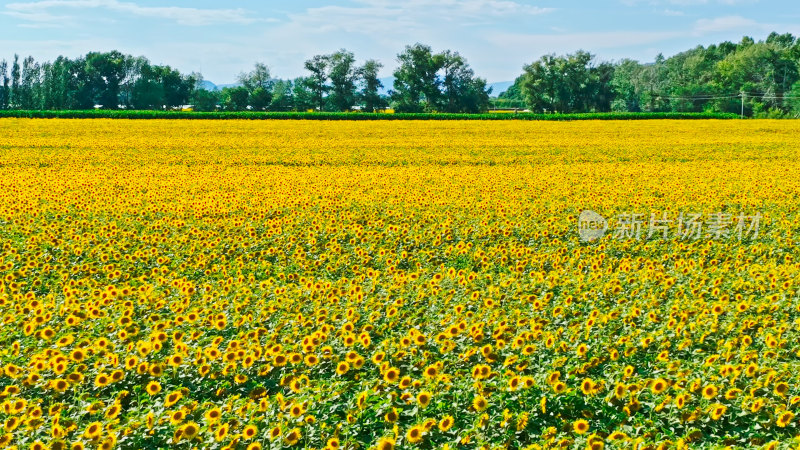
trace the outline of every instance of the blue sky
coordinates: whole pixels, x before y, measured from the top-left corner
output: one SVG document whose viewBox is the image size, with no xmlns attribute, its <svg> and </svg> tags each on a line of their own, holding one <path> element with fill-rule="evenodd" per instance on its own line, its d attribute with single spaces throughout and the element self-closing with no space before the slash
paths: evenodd
<svg viewBox="0 0 800 450">
<path fill-rule="evenodd" d="M 453 49 L 465 56 L 478 74 L 492 82 L 512 80 L 521 72 L 521 67 L 547 53 L 565 53 L 584 48 L 606 61 L 628 57 L 649 62 L 660 52 L 668 56 L 699 44 L 706 45 L 724 40 L 739 41 L 744 34 L 762 40 L 772 30 L 800 35 L 800 0 L 560 0 L 389 0 L 289 1 L 257 0 L 235 1 L 183 0 L 17 0 L 0 2 L 0 58 L 9 59 L 15 53 L 51 60 L 58 55 L 77 56 L 89 51 L 117 49 L 127 53 L 146 56 L 153 62 L 173 65 L 183 71 L 198 71 L 215 84 L 232 82 L 240 71 L 247 70 L 258 60 L 271 67 L 273 75 L 284 78 L 303 75 L 302 61 L 312 56 L 345 48 L 354 52 L 359 60 L 373 58 L 385 63 L 384 75 L 389 75 L 395 64 L 395 56 L 407 43 L 424 42 L 436 50 Z"/>
</svg>

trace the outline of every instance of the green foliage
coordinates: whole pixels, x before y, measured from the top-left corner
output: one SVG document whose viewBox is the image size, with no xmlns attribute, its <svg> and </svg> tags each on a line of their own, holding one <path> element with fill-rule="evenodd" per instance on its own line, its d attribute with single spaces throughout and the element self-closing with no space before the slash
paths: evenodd
<svg viewBox="0 0 800 450">
<path fill-rule="evenodd" d="M 248 105 L 254 110 L 259 111 L 265 111 L 270 105 L 272 101 L 274 80 L 273 82 L 270 72 L 267 66 L 262 63 L 257 63 L 253 71 L 239 75 L 238 80 L 242 85 L 248 94 L 247 99 L 243 101 L 245 110 Z M 237 103 L 236 107 L 241 107 Z"/>
<path fill-rule="evenodd" d="M 325 97 L 330 88 L 327 84 L 328 74 L 327 76 L 328 61 L 328 57 L 323 55 L 317 55 L 305 62 L 305 69 L 311 73 L 310 77 L 303 78 L 303 82 L 308 90 L 312 93 L 313 103 L 319 110 L 323 110 L 325 105 Z"/>
<path fill-rule="evenodd" d="M 431 47 L 417 43 L 412 46 L 407 46 L 404 52 L 397 56 L 401 66 L 395 71 L 394 91 L 392 96 L 396 111 L 406 113 L 429 112 L 436 111 L 450 113 L 481 113 L 489 109 L 489 92 L 484 79 L 476 77 L 466 60 L 459 53 L 448 50 L 434 55 Z"/>
<path fill-rule="evenodd" d="M 515 114 L 421 113 L 405 113 L 387 114 L 383 113 L 333 112 L 271 112 L 231 111 L 209 112 L 167 111 L 99 110 L 5 110 L 0 112 L 0 118 L 102 118 L 125 119 L 187 119 L 230 120 L 234 119 L 249 120 L 539 120 L 552 121 L 597 120 L 698 119 L 735 119 L 739 115 L 722 113 L 678 113 L 674 112 L 652 113 L 596 113 L 550 114 L 520 113 Z M 232 88 L 231 91 L 244 88 Z"/>
<path fill-rule="evenodd" d="M 368 60 L 359 70 L 361 77 L 362 89 L 360 93 L 360 100 L 362 103 L 362 110 L 366 112 L 374 112 L 385 107 L 387 103 L 380 94 L 379 91 L 383 86 L 382 82 L 378 79 L 380 69 L 384 66 L 376 60 Z"/>
<path fill-rule="evenodd" d="M 222 89 L 220 96 L 222 106 L 225 111 L 245 111 L 248 105 L 249 93 L 245 87 L 234 87 Z"/>
<path fill-rule="evenodd" d="M 611 85 L 614 69 L 612 65 L 605 63 L 593 65 L 594 56 L 587 52 L 579 51 L 577 53 L 560 57 L 553 55 L 546 55 L 530 65 L 525 66 L 520 85 L 520 92 L 533 112 L 555 112 L 566 113 L 588 111 L 610 111 L 612 99 Z"/>
<path fill-rule="evenodd" d="M 328 56 L 327 58 L 329 69 L 328 76 L 331 84 L 330 89 L 330 93 L 327 99 L 329 104 L 329 109 L 336 111 L 349 111 L 356 102 L 356 84 L 359 74 L 355 62 L 355 57 L 353 53 L 343 49 Z"/>
<path fill-rule="evenodd" d="M 218 92 L 204 89 L 196 89 L 192 94 L 190 99 L 195 111 L 207 112 L 216 110 L 220 100 L 220 96 Z"/>
<path fill-rule="evenodd" d="M 528 109 L 536 113 L 626 112 L 631 113 L 700 112 L 743 113 L 750 117 L 799 117 L 800 43 L 793 35 L 773 33 L 761 42 L 745 36 L 741 41 L 699 46 L 667 58 L 660 55 L 651 64 L 625 59 L 614 63 L 596 62 L 592 54 L 582 51 L 562 56 L 547 55 L 524 67 L 524 72 L 500 98 L 490 99 L 486 81 L 476 75 L 463 56 L 449 49 L 435 54 L 431 47 L 419 43 L 408 46 L 398 55 L 391 104 L 398 113 L 485 113 L 489 108 Z M 151 64 L 147 59 L 115 52 L 95 52 L 73 59 L 62 57 L 42 63 L 15 55 L 12 61 L 0 60 L 0 110 L 89 110 L 98 105 L 104 109 L 171 110 L 191 103 L 197 111 L 264 112 L 315 111 L 380 111 L 388 105 L 387 98 L 379 94 L 382 86 L 378 77 L 382 65 L 373 59 L 358 67 L 353 53 L 343 49 L 330 55 L 317 55 L 304 63 L 309 75 L 292 81 L 273 79 L 266 64 L 257 63 L 252 71 L 238 75 L 240 86 L 213 92 L 199 89 L 200 74 L 183 74 L 171 67 Z"/>
</svg>

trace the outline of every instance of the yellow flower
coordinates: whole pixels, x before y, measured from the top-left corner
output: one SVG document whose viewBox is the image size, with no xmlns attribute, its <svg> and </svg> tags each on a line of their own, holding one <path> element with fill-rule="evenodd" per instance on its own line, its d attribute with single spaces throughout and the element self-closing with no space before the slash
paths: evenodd
<svg viewBox="0 0 800 450">
<path fill-rule="evenodd" d="M 578 434 L 585 434 L 589 429 L 589 424 L 586 420 L 580 419 L 574 422 L 573 423 L 573 430 Z"/>
<path fill-rule="evenodd" d="M 395 440 L 391 438 L 385 437 L 380 439 L 379 439 L 377 444 L 376 446 L 377 450 L 394 450 L 395 446 Z"/>
<path fill-rule="evenodd" d="M 101 422 L 93 422 L 86 427 L 83 434 L 86 438 L 91 439 L 98 439 L 101 435 L 103 430 L 103 426 Z"/>
<path fill-rule="evenodd" d="M 707 385 L 709 386 L 705 386 L 702 390 L 702 395 L 704 399 L 710 400 L 716 397 L 718 390 L 716 386 L 712 385 Z"/>
<path fill-rule="evenodd" d="M 418 403 L 422 408 L 426 408 L 429 404 L 430 403 L 432 398 L 432 394 L 431 393 L 426 391 L 423 391 L 418 394 L 416 398 Z"/>
<path fill-rule="evenodd" d="M 488 408 L 489 405 L 487 399 L 480 395 L 476 395 L 473 400 L 472 403 L 473 408 L 477 411 L 483 411 Z"/>
<path fill-rule="evenodd" d="M 407 431 L 406 435 L 406 439 L 411 443 L 418 443 L 422 441 L 424 433 L 424 428 L 420 425 L 414 425 Z"/>
<path fill-rule="evenodd" d="M 786 427 L 789 423 L 791 423 L 794 418 L 794 414 L 790 411 L 783 411 L 778 417 L 776 422 L 777 426 L 782 428 Z"/>
<path fill-rule="evenodd" d="M 299 428 L 294 428 L 288 432 L 284 437 L 284 441 L 286 444 L 291 446 L 297 444 L 302 437 L 302 434 Z"/>
<path fill-rule="evenodd" d="M 150 396 L 158 394 L 161 390 L 161 384 L 156 381 L 151 381 L 146 387 L 146 391 Z"/>
<path fill-rule="evenodd" d="M 454 424 L 454 419 L 453 417 L 449 415 L 445 415 L 439 422 L 438 427 L 442 432 L 447 432 Z"/>
</svg>

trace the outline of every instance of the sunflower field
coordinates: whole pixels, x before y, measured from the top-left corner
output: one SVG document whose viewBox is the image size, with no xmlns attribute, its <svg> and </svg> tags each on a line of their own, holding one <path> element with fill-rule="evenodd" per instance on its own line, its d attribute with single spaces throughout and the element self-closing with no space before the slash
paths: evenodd
<svg viewBox="0 0 800 450">
<path fill-rule="evenodd" d="M 793 448 L 800 444 L 800 255 L 796 235 L 800 230 L 800 121 L 678 120 L 550 122 L 507 121 L 241 121 L 6 118 L 0 126 L 0 448 L 39 449 L 253 449 L 692 448 Z M 585 241 L 579 237 L 579 215 L 588 209 L 610 219 L 635 212 L 645 217 L 731 217 L 729 233 L 683 235 L 644 233 Z M 759 229 L 742 237 L 733 232 L 739 214 L 760 217 Z"/>
</svg>

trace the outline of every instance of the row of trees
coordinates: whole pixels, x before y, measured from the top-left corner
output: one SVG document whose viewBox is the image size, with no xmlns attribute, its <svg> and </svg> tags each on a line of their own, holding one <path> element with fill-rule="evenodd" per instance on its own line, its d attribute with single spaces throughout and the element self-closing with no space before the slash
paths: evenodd
<svg viewBox="0 0 800 450">
<path fill-rule="evenodd" d="M 218 91 L 205 89 L 199 73 L 183 74 L 169 66 L 153 65 L 145 57 L 135 57 L 117 52 L 91 53 L 76 59 L 61 57 L 52 62 L 39 63 L 30 57 L 21 60 L 16 55 L 11 63 L 0 61 L 0 109 L 88 109 L 93 108 L 168 109 L 191 103 L 196 110 L 304 111 L 309 110 L 344 111 L 356 109 L 371 112 L 390 106 L 400 112 L 484 112 L 490 107 L 490 91 L 484 79 L 476 76 L 464 57 L 450 50 L 434 53 L 428 45 L 417 44 L 407 47 L 398 56 L 393 85 L 388 95 L 382 95 L 381 62 L 370 59 L 358 65 L 353 53 L 344 49 L 328 55 L 318 55 L 305 61 L 306 76 L 290 80 L 275 79 L 265 64 L 257 63 L 251 72 L 239 74 L 239 85 Z M 525 108 L 537 112 L 590 112 L 594 111 L 667 112 L 700 111 L 741 112 L 743 97 L 745 114 L 756 116 L 800 115 L 800 41 L 792 35 L 772 33 L 766 40 L 757 42 L 747 36 L 737 44 L 726 42 L 706 47 L 700 46 L 668 58 L 659 55 L 653 63 L 644 64 L 628 59 L 615 62 L 597 62 L 592 54 L 582 51 L 563 56 L 547 55 L 524 67 L 523 73 L 508 90 L 492 101 L 495 106 Z"/>
<path fill-rule="evenodd" d="M 240 74 L 238 78 L 239 86 L 225 88 L 220 92 L 198 89 L 192 99 L 197 110 L 210 110 L 219 107 L 226 110 L 240 111 L 247 109 L 262 111 L 302 111 L 312 109 L 332 111 L 347 111 L 356 108 L 373 113 L 388 106 L 387 99 L 379 94 L 383 86 L 379 78 L 379 74 L 382 64 L 374 60 L 368 60 L 359 67 L 353 53 L 344 49 L 329 55 L 317 55 L 305 62 L 305 69 L 311 74 L 292 80 L 273 79 L 269 69 L 264 63 L 257 63 L 252 71 Z"/>
<path fill-rule="evenodd" d="M 52 62 L 38 63 L 30 56 L 21 61 L 16 54 L 10 65 L 6 60 L 0 61 L 0 109 L 90 109 L 98 105 L 107 108 L 125 107 L 135 109 L 148 109 L 164 107 L 175 107 L 186 103 L 192 93 L 199 78 L 198 74 L 185 75 L 168 66 L 153 65 L 146 58 L 127 55 L 115 51 L 106 53 L 91 53 L 76 59 L 61 57 Z"/>
<path fill-rule="evenodd" d="M 747 36 L 737 44 L 728 42 L 706 47 L 700 46 L 667 58 L 658 55 L 654 63 L 644 64 L 628 59 L 613 63 L 595 63 L 594 55 L 581 51 L 565 56 L 547 55 L 524 67 L 524 72 L 509 90 L 500 95 L 499 104 L 524 106 L 536 112 L 628 111 L 633 112 L 698 112 L 707 111 L 740 113 L 744 102 L 744 113 L 749 116 L 772 117 L 800 115 L 800 41 L 791 34 L 771 33 L 765 41 L 756 42 Z"/>
<path fill-rule="evenodd" d="M 109 109 L 170 109 L 189 104 L 199 111 L 224 110 L 288 111 L 295 110 L 347 111 L 355 109 L 370 112 L 381 110 L 392 104 L 400 112 L 429 112 L 433 111 L 478 113 L 488 110 L 490 92 L 484 79 L 478 78 L 462 56 L 449 50 L 435 54 L 429 46 L 417 44 L 408 47 L 397 57 L 400 64 L 395 73 L 394 88 L 388 96 L 380 95 L 383 87 L 379 74 L 383 66 L 377 60 L 368 60 L 358 66 L 354 54 L 344 49 L 328 55 L 317 55 L 305 62 L 306 76 L 291 80 L 275 79 L 265 64 L 257 63 L 252 71 L 240 74 L 237 86 L 224 88 L 220 91 L 204 89 L 203 77 L 197 73 L 185 75 L 170 67 L 151 64 L 146 58 L 126 55 L 119 52 L 91 53 L 76 59 L 60 57 L 53 62 L 38 63 L 31 56 L 21 61 L 16 54 L 10 66 L 5 60 L 0 61 L 0 109 L 89 109 L 97 107 Z"/>
</svg>

